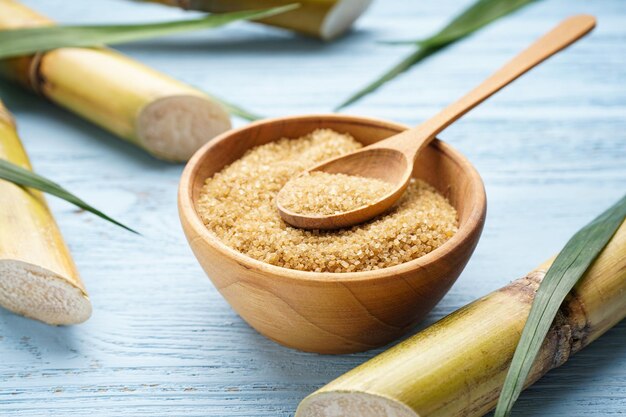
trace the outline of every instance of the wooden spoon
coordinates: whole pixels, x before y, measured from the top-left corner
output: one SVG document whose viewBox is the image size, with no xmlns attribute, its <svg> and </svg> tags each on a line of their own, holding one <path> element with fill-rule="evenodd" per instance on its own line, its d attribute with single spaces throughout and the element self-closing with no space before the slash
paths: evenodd
<svg viewBox="0 0 626 417">
<path fill-rule="evenodd" d="M 403 194 L 409 183 L 417 155 L 425 147 L 444 129 L 470 110 L 507 85 L 549 57 L 565 48 L 591 31 L 595 26 L 595 17 L 588 15 L 577 15 L 566 19 L 545 35 L 536 41 L 477 87 L 430 119 L 418 126 L 349 154 L 323 162 L 307 171 L 323 171 L 329 173 L 339 173 L 379 179 L 394 184 L 394 190 L 371 204 L 346 212 L 330 215 L 321 215 L 301 214 L 290 211 L 280 204 L 282 189 L 276 198 L 279 212 L 284 221 L 296 227 L 307 229 L 333 229 L 347 227 L 366 221 L 388 210 Z"/>
</svg>

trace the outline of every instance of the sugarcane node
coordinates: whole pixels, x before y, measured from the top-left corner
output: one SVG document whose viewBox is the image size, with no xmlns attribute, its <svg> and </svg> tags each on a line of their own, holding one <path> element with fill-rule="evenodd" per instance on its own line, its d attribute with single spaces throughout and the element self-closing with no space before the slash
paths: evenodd
<svg viewBox="0 0 626 417">
<path fill-rule="evenodd" d="M 532 305 L 532 303 L 536 292 L 541 282 L 547 271 L 542 269 L 531 272 L 525 276 L 498 290 L 499 291 L 505 293 L 514 293 L 520 300 Z"/>
<path fill-rule="evenodd" d="M 184 162 L 205 143 L 231 127 L 230 115 L 222 105 L 204 92 L 171 78 L 108 48 L 59 48 L 26 57 L 13 58 L 0 61 L 0 75 L 19 84 L 101 127 L 120 138 L 144 149 L 157 158 L 175 162 Z M 17 2 L 0 0 L 0 30 L 53 25 L 52 21 Z"/>
<path fill-rule="evenodd" d="M 295 417 L 314 417 L 382 415 L 409 417 L 482 416 L 494 408 L 532 305 L 535 292 L 554 259 L 552 258 L 525 276 L 458 310 L 417 334 L 336 379 L 303 400 L 298 407 Z M 550 370 L 563 364 L 572 356 L 626 317 L 626 256 L 626 222 L 623 222 L 604 249 L 565 299 L 541 347 L 524 387 L 529 386 Z"/>
<path fill-rule="evenodd" d="M 35 94 L 43 95 L 43 86 L 47 83 L 46 78 L 41 70 L 41 62 L 43 57 L 45 53 L 41 52 L 32 56 L 31 58 L 28 75 L 29 86 Z"/>
</svg>

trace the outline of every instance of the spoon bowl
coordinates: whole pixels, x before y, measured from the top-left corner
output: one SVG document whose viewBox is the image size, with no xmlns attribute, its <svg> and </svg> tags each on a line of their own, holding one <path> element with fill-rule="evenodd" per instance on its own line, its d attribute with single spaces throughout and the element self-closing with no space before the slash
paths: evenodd
<svg viewBox="0 0 626 417">
<path fill-rule="evenodd" d="M 281 219 L 294 226 L 305 229 L 335 229 L 347 227 L 364 222 L 391 208 L 398 199 L 402 196 L 410 181 L 413 168 L 413 160 L 409 160 L 404 153 L 394 149 L 382 148 L 368 148 L 364 149 L 342 156 L 328 160 L 312 168 L 307 172 L 322 171 L 328 173 L 338 173 L 350 175 L 364 176 L 363 172 L 367 172 L 367 177 L 384 181 L 395 185 L 394 190 L 370 204 L 348 211 L 332 215 L 321 215 L 301 214 L 288 209 L 281 204 L 282 194 L 287 191 L 283 188 L 276 198 L 277 205 Z"/>
</svg>

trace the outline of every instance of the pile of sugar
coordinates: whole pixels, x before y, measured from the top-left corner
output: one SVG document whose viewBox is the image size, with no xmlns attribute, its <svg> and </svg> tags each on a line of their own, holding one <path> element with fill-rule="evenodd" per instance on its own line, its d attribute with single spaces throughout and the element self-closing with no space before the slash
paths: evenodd
<svg viewBox="0 0 626 417">
<path fill-rule="evenodd" d="M 209 231 L 228 246 L 252 258 L 278 266 L 297 270 L 323 272 L 351 272 L 373 270 L 400 264 L 420 257 L 439 247 L 457 231 L 456 211 L 443 196 L 427 183 L 419 180 L 412 181 L 400 201 L 388 213 L 369 222 L 346 229 L 331 231 L 303 230 L 289 226 L 280 218 L 276 206 L 276 196 L 283 186 L 292 178 L 326 159 L 354 151 L 363 146 L 350 136 L 322 128 L 298 139 L 283 138 L 251 149 L 241 158 L 206 180 L 196 205 L 198 212 Z"/>
<path fill-rule="evenodd" d="M 395 189 L 393 184 L 377 179 L 337 173 L 329 173 L 318 171 L 314 171 L 296 177 L 288 182 L 280 193 L 279 198 L 282 207 L 294 213 L 308 215 L 326 215 L 339 214 L 365 206 L 375 202 Z"/>
</svg>

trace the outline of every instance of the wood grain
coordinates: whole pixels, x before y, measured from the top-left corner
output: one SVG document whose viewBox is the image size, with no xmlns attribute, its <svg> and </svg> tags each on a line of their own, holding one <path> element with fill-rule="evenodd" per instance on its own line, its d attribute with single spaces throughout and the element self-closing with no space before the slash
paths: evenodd
<svg viewBox="0 0 626 417">
<path fill-rule="evenodd" d="M 176 189 L 182 167 L 163 164 L 57 107 L 2 84 L 0 94 L 17 117 L 21 137 L 36 170 L 59 181 L 97 207 L 139 229 L 147 238 L 136 237 L 55 199 L 48 199 L 88 289 L 95 313 L 83 326 L 54 328 L 0 311 L 0 416 L 133 416 L 225 416 L 291 417 L 299 401 L 309 393 L 381 351 L 335 356 L 300 353 L 269 341 L 240 320 L 206 278 L 186 244 L 177 216 Z M 420 328 L 531 270 L 548 255 L 557 252 L 571 235 L 623 195 L 626 182 L 626 3 L 622 1 L 551 0 L 539 2 L 431 58 L 346 112 L 417 125 L 453 100 L 566 15 L 586 12 L 599 17 L 595 32 L 500 94 L 439 135 L 469 157 L 484 178 L 490 206 L 483 236 L 464 273 Z M 410 50 L 378 44 L 377 39 L 415 39 L 439 28 L 471 0 L 420 1 L 386 0 L 375 2 L 350 36 L 328 45 L 254 25 L 236 25 L 222 30 L 124 46 L 123 52 L 172 76 L 270 116 L 326 112 Z M 515 416 L 532 417 L 622 416 L 626 402 L 626 323 L 621 323 L 562 367 L 551 372 L 522 394 Z M 182 11 L 120 0 L 73 2 L 63 0 L 29 0 L 25 3 L 62 22 L 142 21 L 187 17 Z"/>
</svg>

